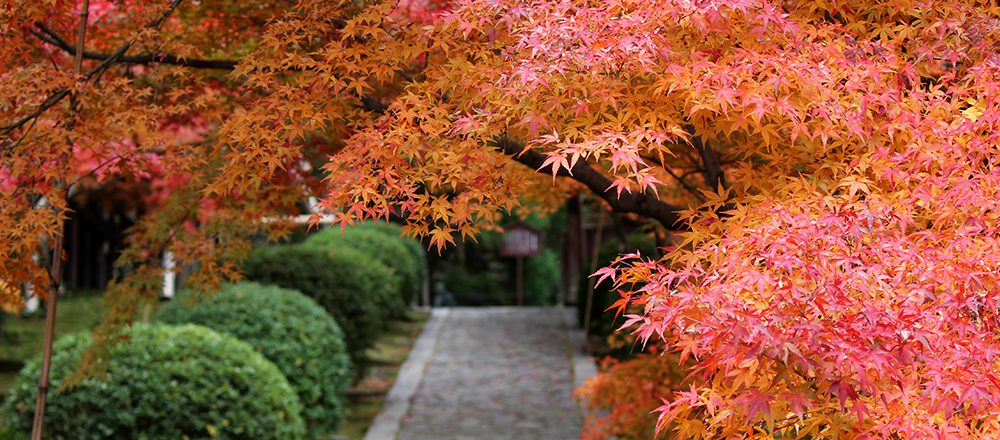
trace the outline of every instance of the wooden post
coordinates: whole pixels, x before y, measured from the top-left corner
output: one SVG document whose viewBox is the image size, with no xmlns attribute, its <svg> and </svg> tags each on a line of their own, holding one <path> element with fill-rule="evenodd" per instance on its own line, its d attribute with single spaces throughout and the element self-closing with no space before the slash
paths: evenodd
<svg viewBox="0 0 1000 440">
<path fill-rule="evenodd" d="M 580 196 L 578 195 L 570 199 L 567 205 L 567 234 L 564 246 L 565 264 L 566 269 L 564 273 L 565 303 L 582 306 L 579 294 L 579 282 L 580 272 L 583 265 L 581 261 L 580 254 L 582 236 L 581 231 L 581 211 Z"/>
<path fill-rule="evenodd" d="M 422 268 L 424 275 L 424 280 L 422 284 L 421 295 L 421 305 L 425 307 L 433 307 L 430 298 L 430 273 L 428 265 L 424 264 Z"/>
<path fill-rule="evenodd" d="M 176 274 L 175 270 L 176 266 L 176 261 L 174 260 L 172 252 L 168 250 L 169 251 L 164 251 L 162 260 L 163 276 L 162 298 L 172 299 L 175 295 L 176 281 Z"/>
<path fill-rule="evenodd" d="M 25 302 L 24 312 L 28 313 L 32 313 L 36 312 L 39 308 L 40 304 L 39 303 L 38 296 L 34 292 L 34 286 L 29 282 L 24 284 L 24 293 L 27 298 Z"/>
<path fill-rule="evenodd" d="M 607 215 L 607 211 L 601 210 L 593 246 L 589 269 L 587 276 L 597 270 L 599 250 L 602 244 L 603 234 Z M 583 327 L 586 336 L 590 334 L 590 325 L 592 320 L 593 306 L 593 300 L 596 283 L 596 279 L 588 278 L 587 283 L 584 320 Z"/>
<path fill-rule="evenodd" d="M 524 266 L 523 262 L 524 258 L 523 256 L 517 256 L 516 259 L 516 305 L 519 306 L 523 306 L 524 302 L 523 300 L 524 296 Z"/>
<path fill-rule="evenodd" d="M 541 239 L 539 231 L 520 221 L 506 229 L 503 238 L 503 242 L 500 251 L 501 256 L 515 257 L 516 261 L 516 294 L 515 305 L 522 306 L 524 302 L 524 257 L 538 255 L 540 248 Z"/>
<path fill-rule="evenodd" d="M 71 221 L 72 225 L 70 237 L 71 237 L 70 241 L 69 272 L 69 279 L 70 287 L 76 287 L 81 285 L 80 279 L 79 258 L 81 244 L 80 231 L 80 216 L 75 213 L 74 217 Z"/>
</svg>

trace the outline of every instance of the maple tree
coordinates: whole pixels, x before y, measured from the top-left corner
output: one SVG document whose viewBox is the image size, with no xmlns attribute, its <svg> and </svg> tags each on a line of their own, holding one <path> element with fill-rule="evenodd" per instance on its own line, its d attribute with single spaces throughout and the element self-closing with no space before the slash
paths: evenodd
<svg viewBox="0 0 1000 440">
<path fill-rule="evenodd" d="M 691 364 L 698 386 L 664 397 L 659 427 L 683 437 L 967 437 L 991 438 L 1000 433 L 1000 371 L 997 330 L 998 258 L 997 85 L 1000 12 L 991 1 L 563 0 L 342 1 L 258 2 L 94 2 L 83 71 L 70 69 L 79 2 L 10 2 L 0 9 L 0 111 L 3 115 L 0 216 L 0 277 L 7 281 L 1 303 L 10 309 L 21 301 L 14 287 L 27 280 L 42 286 L 46 276 L 33 259 L 43 237 L 58 237 L 67 191 L 76 180 L 135 179 L 160 189 L 154 209 L 136 229 L 123 261 L 137 262 L 131 275 L 112 290 L 123 317 L 156 288 L 158 251 L 170 246 L 183 262 L 199 262 L 205 282 L 232 273 L 248 234 L 274 225 L 260 219 L 289 212 L 298 200 L 321 189 L 303 163 L 317 165 L 329 157 L 321 207 L 346 223 L 368 218 L 405 217 L 406 231 L 439 248 L 494 224 L 498 212 L 520 207 L 547 210 L 575 191 L 591 191 L 612 209 L 649 219 L 682 237 L 662 260 L 627 254 L 595 275 L 626 288 L 617 307 L 642 342 L 656 341 Z"/>
<path fill-rule="evenodd" d="M 217 125 L 247 101 L 247 92 L 225 77 L 225 69 L 232 69 L 235 62 L 224 57 L 247 52 L 248 42 L 280 8 L 276 3 L 267 7 L 241 7 L 222 2 L 201 2 L 191 6 L 177 0 L 161 3 L 96 1 L 6 2 L 0 7 L 0 35 L 3 39 L 0 60 L 2 125 L 0 129 L 0 185 L 5 189 L 0 197 L 0 249 L 0 276 L 4 281 L 0 307 L 16 311 L 21 305 L 20 285 L 26 281 L 41 287 L 54 283 L 45 268 L 45 248 L 53 248 L 53 238 L 61 236 L 62 220 L 69 215 L 67 200 L 89 189 L 124 183 L 141 187 L 148 213 L 130 233 L 130 245 L 119 262 L 130 266 L 130 276 L 111 286 L 124 312 L 158 296 L 161 252 L 170 249 L 183 264 L 196 263 L 195 285 L 238 276 L 234 260 L 249 249 L 248 236 L 261 231 L 282 229 L 286 224 L 259 221 L 276 213 L 297 213 L 295 206 L 316 187 L 316 180 L 300 160 L 281 164 L 286 169 L 256 178 L 267 182 L 268 189 L 234 187 L 213 192 L 206 190 L 224 164 L 224 149 L 216 140 Z M 79 74 L 71 67 L 77 51 L 72 37 L 78 25 L 87 32 Z M 315 143 L 300 148 L 302 156 L 326 146 Z"/>
<path fill-rule="evenodd" d="M 83 362 L 106 365 L 108 345 L 142 306 L 157 302 L 162 283 L 161 255 L 169 249 L 181 263 L 196 269 L 191 281 L 193 286 L 211 286 L 239 276 L 236 261 L 249 250 L 251 234 L 265 232 L 281 234 L 286 223 L 259 221 L 276 213 L 290 214 L 316 181 L 298 161 L 287 164 L 282 172 L 256 177 L 267 182 L 268 188 L 241 188 L 211 192 L 206 189 L 224 162 L 224 152 L 215 141 L 216 125 L 245 101 L 243 91 L 215 69 L 232 67 L 233 61 L 204 61 L 197 57 L 245 53 L 247 42 L 279 8 L 240 7 L 223 2 L 202 2 L 184 7 L 181 0 L 154 2 L 75 1 L 0 1 L 0 189 L 0 309 L 17 312 L 23 305 L 21 286 L 30 285 L 34 294 L 47 298 L 47 324 L 37 408 L 44 409 L 56 306 L 54 293 L 60 289 L 63 221 L 69 214 L 69 200 L 95 188 L 125 185 L 144 189 L 146 213 L 129 235 L 129 245 L 117 263 L 129 273 L 111 284 L 106 295 L 108 312 Z M 37 411 L 32 438 L 41 437 L 42 412 Z M 302 154 L 325 148 L 316 144 L 302 147 Z"/>
</svg>

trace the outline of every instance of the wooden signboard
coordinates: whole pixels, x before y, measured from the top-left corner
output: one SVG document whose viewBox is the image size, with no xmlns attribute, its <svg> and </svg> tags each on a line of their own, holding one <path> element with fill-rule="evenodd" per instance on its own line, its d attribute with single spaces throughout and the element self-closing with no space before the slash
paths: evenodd
<svg viewBox="0 0 1000 440">
<path fill-rule="evenodd" d="M 539 231 L 524 223 L 518 222 L 511 226 L 506 228 L 500 252 L 502 256 L 516 257 L 516 304 L 519 306 L 523 305 L 524 287 L 524 276 L 523 261 L 524 257 L 537 255 L 540 253 L 541 235 Z"/>
<path fill-rule="evenodd" d="M 528 225 L 520 222 L 506 228 L 503 238 L 501 250 L 501 255 L 516 257 L 534 256 L 540 254 L 540 232 Z"/>
</svg>

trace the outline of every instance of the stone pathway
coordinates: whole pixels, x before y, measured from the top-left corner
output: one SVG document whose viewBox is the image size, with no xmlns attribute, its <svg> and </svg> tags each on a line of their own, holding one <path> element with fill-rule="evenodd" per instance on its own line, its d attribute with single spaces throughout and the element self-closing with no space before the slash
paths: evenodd
<svg viewBox="0 0 1000 440">
<path fill-rule="evenodd" d="M 369 430 L 365 440 L 499 440 L 506 439 L 571 440 L 579 438 L 582 416 L 572 397 L 572 390 L 584 377 L 593 373 L 593 363 L 578 350 L 580 340 L 570 328 L 571 316 L 570 310 L 555 308 L 537 308 L 492 307 L 437 309 L 402 370 L 381 414 Z"/>
</svg>

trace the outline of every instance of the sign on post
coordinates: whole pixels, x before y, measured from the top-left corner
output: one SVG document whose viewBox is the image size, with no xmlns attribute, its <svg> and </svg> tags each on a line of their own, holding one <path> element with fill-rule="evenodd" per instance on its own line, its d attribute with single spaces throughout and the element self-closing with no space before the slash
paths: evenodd
<svg viewBox="0 0 1000 440">
<path fill-rule="evenodd" d="M 503 236 L 503 240 L 500 252 L 502 256 L 516 257 L 516 304 L 519 306 L 523 305 L 524 274 L 523 263 L 524 257 L 538 255 L 540 251 L 541 234 L 538 230 L 522 222 L 518 222 L 506 229 Z"/>
</svg>

